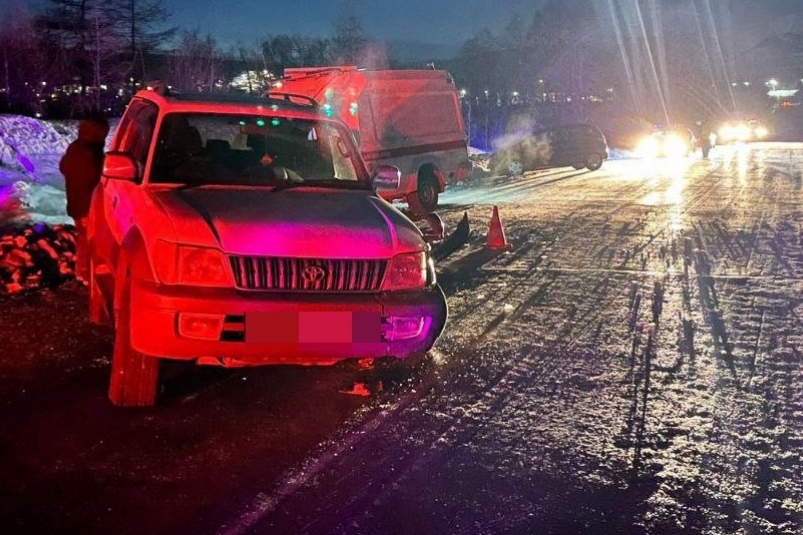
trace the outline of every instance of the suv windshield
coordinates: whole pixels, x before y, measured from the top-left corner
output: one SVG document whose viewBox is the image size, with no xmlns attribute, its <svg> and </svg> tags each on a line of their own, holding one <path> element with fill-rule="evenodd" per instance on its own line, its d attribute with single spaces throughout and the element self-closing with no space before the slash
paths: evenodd
<svg viewBox="0 0 803 535">
<path fill-rule="evenodd" d="M 366 181 L 361 179 L 354 149 L 346 129 L 333 122 L 258 115 L 181 113 L 166 114 L 159 131 L 150 177 L 150 183 L 168 183 L 192 186 L 213 185 L 246 185 L 265 186 L 318 185 L 352 187 L 370 187 Z"/>
</svg>

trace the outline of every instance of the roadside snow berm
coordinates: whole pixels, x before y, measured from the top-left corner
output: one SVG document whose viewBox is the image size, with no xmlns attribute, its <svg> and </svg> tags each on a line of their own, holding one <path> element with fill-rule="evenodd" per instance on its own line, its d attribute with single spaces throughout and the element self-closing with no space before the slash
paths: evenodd
<svg viewBox="0 0 803 535">
<path fill-rule="evenodd" d="M 493 212 L 491 220 L 486 244 L 489 249 L 495 250 L 512 248 L 507 241 L 499 215 L 498 208 L 495 204 L 493 208 Z"/>
</svg>

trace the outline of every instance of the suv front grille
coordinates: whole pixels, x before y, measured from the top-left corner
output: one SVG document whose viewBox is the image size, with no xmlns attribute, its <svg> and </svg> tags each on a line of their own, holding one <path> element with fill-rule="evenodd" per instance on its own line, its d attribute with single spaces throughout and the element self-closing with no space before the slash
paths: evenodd
<svg viewBox="0 0 803 535">
<path fill-rule="evenodd" d="M 346 260 L 229 256 L 237 287 L 242 289 L 259 290 L 310 291 L 325 292 L 371 292 L 379 290 L 387 267 L 387 260 Z"/>
</svg>

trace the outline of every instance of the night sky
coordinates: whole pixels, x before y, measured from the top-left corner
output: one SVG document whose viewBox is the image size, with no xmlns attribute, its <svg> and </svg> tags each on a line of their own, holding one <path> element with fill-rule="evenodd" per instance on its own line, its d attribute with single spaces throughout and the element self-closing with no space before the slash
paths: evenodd
<svg viewBox="0 0 803 535">
<path fill-rule="evenodd" d="M 330 37 L 333 32 L 333 23 L 345 6 L 357 15 L 369 37 L 387 41 L 412 40 L 428 43 L 458 46 L 485 27 L 498 34 L 516 13 L 521 15 L 526 25 L 545 0 L 237 0 L 161 0 L 171 14 L 170 24 L 186 30 L 198 29 L 203 34 L 209 33 L 224 47 L 242 44 L 253 44 L 265 36 L 285 33 L 315 37 Z M 764 37 L 768 33 L 803 32 L 803 0 L 708 0 L 719 5 L 728 5 L 740 28 Z M 47 0 L 2 0 L 3 5 L 41 6 L 47 4 Z M 588 0 L 590 9 L 599 8 L 607 10 L 608 0 Z M 614 0 L 614 4 L 627 5 L 633 0 Z"/>
<path fill-rule="evenodd" d="M 387 41 L 404 40 L 416 40 L 427 43 L 458 45 L 487 26 L 491 31 L 499 31 L 509 22 L 514 13 L 519 13 L 527 23 L 544 0 L 236 0 L 161 0 L 171 14 L 170 24 L 186 30 L 198 29 L 204 34 L 209 33 L 223 46 L 254 43 L 267 35 L 290 34 L 314 37 L 332 37 L 333 24 L 344 5 L 359 17 L 367 36 Z M 46 0 L 1 0 L 0 11 L 5 11 L 6 6 L 18 5 L 31 9 L 48 4 Z"/>
<path fill-rule="evenodd" d="M 542 0 L 502 0 L 504 7 L 500 7 L 499 1 L 479 0 L 353 0 L 347 3 L 362 22 L 368 36 L 389 40 L 410 39 L 439 44 L 459 44 L 486 26 L 494 31 L 506 26 L 514 13 L 519 13 L 528 22 Z M 250 43 L 267 34 L 289 33 L 320 37 L 331 36 L 335 19 L 345 3 L 333 0 L 240 0 L 236 3 L 205 0 L 162 0 L 173 15 L 173 23 L 188 29 L 198 28 L 203 32 L 210 31 L 222 44 L 240 41 Z"/>
</svg>

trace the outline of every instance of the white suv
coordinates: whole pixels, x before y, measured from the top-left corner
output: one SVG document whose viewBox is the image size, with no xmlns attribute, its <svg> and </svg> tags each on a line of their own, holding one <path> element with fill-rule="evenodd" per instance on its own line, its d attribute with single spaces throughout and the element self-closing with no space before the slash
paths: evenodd
<svg viewBox="0 0 803 535">
<path fill-rule="evenodd" d="M 114 404 L 128 406 L 154 405 L 156 399 L 160 358 L 172 358 L 226 366 L 278 364 L 331 364 L 344 359 L 390 356 L 403 358 L 428 351 L 442 331 L 448 314 L 444 295 L 437 284 L 429 248 L 418 227 L 375 193 L 375 187 L 397 187 L 400 174 L 396 168 L 382 166 L 370 177 L 347 127 L 310 107 L 271 99 L 206 95 L 172 95 L 148 90 L 139 92 L 129 104 L 106 155 L 101 183 L 93 195 L 89 227 L 91 257 L 90 316 L 94 322 L 114 324 L 115 335 L 109 396 Z"/>
</svg>

